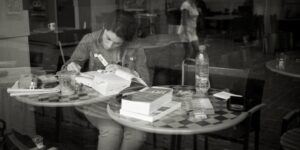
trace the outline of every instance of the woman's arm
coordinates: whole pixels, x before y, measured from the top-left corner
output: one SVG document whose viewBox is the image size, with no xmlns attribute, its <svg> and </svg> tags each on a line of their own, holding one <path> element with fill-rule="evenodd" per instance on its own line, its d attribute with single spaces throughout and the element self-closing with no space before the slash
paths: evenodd
<svg viewBox="0 0 300 150">
<path fill-rule="evenodd" d="M 135 70 L 139 73 L 140 77 L 149 85 L 151 85 L 149 72 L 147 62 L 147 60 L 144 49 L 142 48 L 135 50 L 136 54 Z"/>
<path fill-rule="evenodd" d="M 75 49 L 71 57 L 62 67 L 62 69 L 67 69 L 67 66 L 73 62 L 73 63 L 77 64 L 82 68 L 84 64 L 89 58 L 89 48 L 88 48 L 92 41 L 90 34 L 88 34 L 84 36 Z"/>
</svg>

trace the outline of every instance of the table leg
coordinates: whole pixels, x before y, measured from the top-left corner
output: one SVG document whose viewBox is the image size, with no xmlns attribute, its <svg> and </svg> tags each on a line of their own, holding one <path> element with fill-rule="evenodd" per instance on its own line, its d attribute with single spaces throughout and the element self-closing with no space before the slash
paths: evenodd
<svg viewBox="0 0 300 150">
<path fill-rule="evenodd" d="M 59 142 L 60 131 L 60 127 L 62 119 L 62 108 L 58 107 L 56 107 L 56 122 L 55 123 L 56 129 L 55 133 L 56 131 L 55 135 L 56 141 Z"/>
<path fill-rule="evenodd" d="M 152 140 L 153 144 L 153 147 L 156 148 L 157 148 L 157 144 L 156 146 L 157 142 L 157 138 L 156 133 L 151 134 L 153 135 L 153 142 Z"/>
<path fill-rule="evenodd" d="M 197 135 L 195 135 L 197 134 L 193 135 L 193 149 L 196 150 L 197 150 Z"/>
</svg>

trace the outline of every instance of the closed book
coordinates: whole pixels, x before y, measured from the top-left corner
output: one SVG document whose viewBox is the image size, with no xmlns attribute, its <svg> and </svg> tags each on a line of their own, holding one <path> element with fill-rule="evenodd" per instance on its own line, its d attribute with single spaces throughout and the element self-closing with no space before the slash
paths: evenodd
<svg viewBox="0 0 300 150">
<path fill-rule="evenodd" d="M 149 122 L 153 122 L 159 119 L 176 110 L 181 107 L 181 103 L 180 102 L 172 101 L 167 103 L 166 103 L 162 105 L 156 110 L 150 114 L 148 115 L 141 114 L 137 113 L 122 109 L 120 109 L 120 114 L 124 116 L 130 117 L 142 120 Z"/>
<path fill-rule="evenodd" d="M 127 95 L 122 98 L 121 105 L 121 109 L 128 110 L 132 112 L 148 115 L 150 114 L 157 109 L 163 104 L 171 102 L 172 100 L 173 89 L 169 88 L 159 87 L 148 87 L 129 95 Z"/>
</svg>

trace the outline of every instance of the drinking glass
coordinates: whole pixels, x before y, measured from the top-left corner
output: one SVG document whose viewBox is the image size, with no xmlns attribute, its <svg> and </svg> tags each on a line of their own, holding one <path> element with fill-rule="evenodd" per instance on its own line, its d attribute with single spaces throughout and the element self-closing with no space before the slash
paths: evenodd
<svg viewBox="0 0 300 150">
<path fill-rule="evenodd" d="M 32 140 L 38 149 L 41 149 L 45 147 L 43 143 L 43 137 L 39 135 L 36 135 L 32 137 Z"/>
<path fill-rule="evenodd" d="M 75 83 L 76 72 L 70 71 L 61 71 L 57 73 L 58 78 L 61 91 L 61 95 L 71 95 L 75 93 L 76 81 Z"/>
</svg>

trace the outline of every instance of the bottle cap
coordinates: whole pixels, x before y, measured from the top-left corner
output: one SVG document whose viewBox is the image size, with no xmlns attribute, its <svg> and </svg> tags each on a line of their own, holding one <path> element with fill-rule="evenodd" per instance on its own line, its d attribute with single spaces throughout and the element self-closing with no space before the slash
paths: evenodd
<svg viewBox="0 0 300 150">
<path fill-rule="evenodd" d="M 200 45 L 199 48 L 199 50 L 205 50 L 206 46 L 204 45 Z"/>
<path fill-rule="evenodd" d="M 200 51 L 204 51 L 206 48 L 206 46 L 204 45 L 200 45 L 199 48 Z"/>
</svg>

